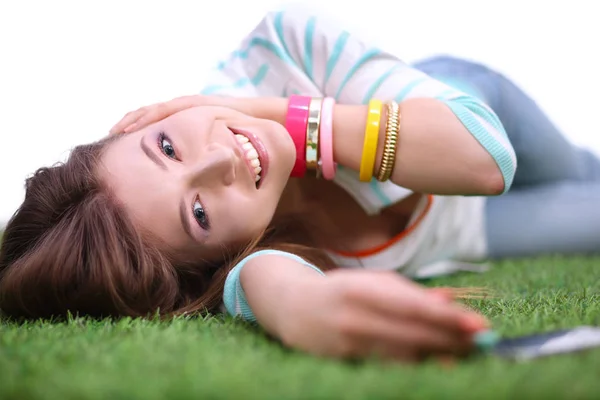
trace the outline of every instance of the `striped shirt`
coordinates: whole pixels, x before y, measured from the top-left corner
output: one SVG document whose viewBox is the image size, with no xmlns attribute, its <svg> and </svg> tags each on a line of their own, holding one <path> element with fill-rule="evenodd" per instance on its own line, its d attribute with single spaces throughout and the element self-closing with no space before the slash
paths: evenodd
<svg viewBox="0 0 600 400">
<path fill-rule="evenodd" d="M 334 97 L 338 103 L 353 104 L 367 104 L 371 98 L 400 101 L 412 98 L 435 98 L 446 104 L 472 135 L 495 160 L 504 178 L 504 193 L 510 188 L 516 169 L 516 156 L 500 121 L 493 111 L 479 99 L 426 75 L 403 62 L 393 55 L 365 43 L 339 27 L 326 17 L 313 15 L 303 8 L 296 6 L 280 11 L 269 13 L 229 56 L 216 67 L 207 87 L 202 90 L 201 94 L 245 97 L 274 96 L 286 97 L 293 94 Z M 416 276 L 425 268 L 449 261 L 474 261 L 486 256 L 485 230 L 483 221 L 485 198 L 476 196 L 423 196 L 404 232 L 377 249 L 366 249 L 357 254 L 330 254 L 340 266 L 399 270 L 408 275 Z M 356 171 L 340 168 L 334 182 L 345 189 L 371 216 L 409 196 L 412 192 L 391 182 L 360 182 Z M 236 299 L 236 291 L 226 291 L 225 295 Z M 226 287 L 242 288 L 236 283 Z M 238 279 L 239 274 L 230 275 L 231 279 Z"/>
</svg>

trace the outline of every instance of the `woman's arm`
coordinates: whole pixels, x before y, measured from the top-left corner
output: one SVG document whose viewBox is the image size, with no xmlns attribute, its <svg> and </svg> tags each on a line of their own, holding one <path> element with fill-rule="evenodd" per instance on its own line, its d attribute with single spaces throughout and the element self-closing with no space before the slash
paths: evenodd
<svg viewBox="0 0 600 400">
<path fill-rule="evenodd" d="M 435 99 L 423 98 L 407 99 L 400 103 L 401 122 L 399 141 L 397 147 L 395 167 L 390 178 L 396 184 L 416 192 L 449 195 L 497 195 L 503 193 L 508 187 L 502 172 L 493 156 L 480 145 L 445 104 Z M 335 110 L 334 127 L 334 158 L 341 164 L 349 167 L 356 171 L 360 168 L 367 111 L 364 106 L 355 107 L 342 105 Z M 377 150 L 374 173 L 377 173 L 382 157 L 385 140 L 385 122 L 386 118 L 384 113 L 382 120 Z M 512 180 L 512 175 L 505 178 Z"/>
<path fill-rule="evenodd" d="M 242 46 L 248 56 L 248 62 L 242 63 L 234 56 L 224 64 L 223 74 L 242 66 L 249 68 L 259 56 L 273 66 L 281 59 L 277 67 L 302 74 L 320 94 L 333 97 L 341 104 L 362 104 L 363 107 L 336 107 L 334 127 L 334 157 L 343 165 L 358 171 L 362 151 L 366 105 L 371 98 L 399 101 L 402 116 L 396 169 L 391 178 L 394 183 L 415 191 L 440 194 L 490 195 L 503 193 L 510 188 L 516 168 L 516 157 L 501 123 L 493 111 L 479 99 L 455 89 L 407 65 L 393 55 L 365 43 L 341 28 L 332 19 L 308 10 L 303 6 L 292 6 L 280 11 L 269 14 Z M 269 50 L 258 49 L 257 38 L 263 38 L 270 42 Z M 283 122 L 282 109 L 269 116 Z M 378 161 L 382 153 L 384 138 L 380 135 Z M 307 85 L 301 85 L 302 94 L 312 95 L 306 89 Z"/>
<path fill-rule="evenodd" d="M 388 358 L 414 360 L 419 357 L 440 354 L 464 354 L 472 349 L 473 334 L 486 328 L 486 322 L 482 317 L 451 302 L 446 298 L 404 279 L 392 272 L 352 271 L 337 270 L 324 277 L 313 267 L 290 254 L 281 252 L 262 253 L 258 252 L 232 270 L 227 279 L 224 296 L 226 307 L 230 313 L 258 323 L 266 330 L 288 346 L 322 356 L 345 357 L 363 357 L 375 354 Z"/>
<path fill-rule="evenodd" d="M 231 107 L 258 117 L 273 119 L 283 124 L 287 110 L 287 94 L 300 93 L 308 95 L 334 97 L 338 103 L 334 111 L 334 158 L 341 164 L 355 170 L 359 170 L 369 98 L 399 101 L 402 116 L 396 166 L 391 179 L 394 183 L 417 192 L 453 195 L 493 195 L 505 192 L 510 188 L 516 168 L 516 157 L 500 121 L 493 111 L 478 99 L 450 87 L 407 65 L 392 55 L 365 44 L 323 17 L 316 17 L 301 8 L 295 7 L 281 12 L 269 14 L 217 70 L 215 84 L 207 87 L 202 94 L 235 96 L 227 98 L 211 96 L 186 97 L 188 105 L 221 105 Z M 377 162 L 381 157 L 384 141 L 380 134 Z M 126 122 L 116 127 L 122 130 Z M 248 100 L 249 96 L 263 96 Z"/>
<path fill-rule="evenodd" d="M 270 250 L 263 250 L 252 254 L 240 262 L 229 272 L 224 289 L 224 303 L 227 310 L 231 315 L 239 316 L 248 321 L 254 322 L 258 320 L 265 330 L 277 337 L 281 337 L 282 330 L 279 322 L 285 319 L 285 314 L 281 314 L 282 304 L 288 304 L 290 295 L 292 296 L 296 293 L 292 289 L 305 286 L 311 287 L 316 285 L 324 279 L 323 272 L 305 261 L 301 258 L 290 253 Z"/>
<path fill-rule="evenodd" d="M 498 195 L 508 190 L 512 181 L 516 165 L 513 161 L 514 153 L 511 148 L 496 144 L 488 136 L 485 140 L 492 148 L 488 150 L 470 134 L 446 105 L 434 99 L 416 98 L 400 102 L 401 124 L 395 167 L 389 180 L 396 184 L 416 192 L 449 195 Z M 124 131 L 129 132 L 157 121 L 184 109 L 196 106 L 216 105 L 232 108 L 259 118 L 270 119 L 285 125 L 288 98 L 259 98 L 247 99 L 205 96 L 186 96 L 169 101 L 146 107 L 128 115 L 113 128 L 114 133 L 121 131 L 135 120 L 135 124 Z M 359 171 L 368 109 L 365 105 L 335 104 L 333 127 L 334 161 L 355 171 Z M 384 145 L 386 112 L 382 113 L 376 160 L 374 171 L 378 170 Z"/>
<path fill-rule="evenodd" d="M 506 153 L 489 151 L 474 138 L 446 104 L 435 99 L 425 98 L 414 98 L 400 102 L 401 124 L 395 167 L 390 179 L 396 184 L 417 192 L 450 195 L 499 195 L 509 188 L 514 172 L 504 175 L 499 163 L 511 163 L 512 147 L 506 148 Z M 334 110 L 333 137 L 335 161 L 355 171 L 359 170 L 368 110 L 367 105 L 351 105 L 337 104 Z M 255 104 L 253 114 L 258 117 L 271 119 L 285 125 L 288 99 L 278 98 L 264 98 Z M 378 170 L 384 146 L 386 112 L 383 112 L 374 171 Z"/>
</svg>

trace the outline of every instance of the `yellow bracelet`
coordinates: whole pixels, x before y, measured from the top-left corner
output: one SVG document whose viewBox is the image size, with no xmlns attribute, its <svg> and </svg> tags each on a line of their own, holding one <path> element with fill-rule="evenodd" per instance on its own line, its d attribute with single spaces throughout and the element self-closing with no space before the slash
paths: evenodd
<svg viewBox="0 0 600 400">
<path fill-rule="evenodd" d="M 379 134 L 382 106 L 382 102 L 378 100 L 372 99 L 369 103 L 367 121 L 365 131 L 364 142 L 359 174 L 359 180 L 363 182 L 368 182 L 372 180 Z"/>
<path fill-rule="evenodd" d="M 377 175 L 377 180 L 384 182 L 389 179 L 393 171 L 395 164 L 400 125 L 400 118 L 399 105 L 395 101 L 391 101 L 387 104 L 388 114 L 386 125 L 386 130 L 385 143 L 379 171 Z"/>
</svg>

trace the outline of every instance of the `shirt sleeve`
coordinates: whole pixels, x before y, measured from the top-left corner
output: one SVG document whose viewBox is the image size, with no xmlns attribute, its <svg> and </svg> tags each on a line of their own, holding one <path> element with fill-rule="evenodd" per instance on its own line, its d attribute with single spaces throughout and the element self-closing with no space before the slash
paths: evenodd
<svg viewBox="0 0 600 400">
<path fill-rule="evenodd" d="M 325 274 L 317 267 L 294 254 L 277 250 L 261 250 L 250 255 L 237 264 L 229 273 L 224 286 L 223 299 L 224 307 L 229 314 L 233 316 L 238 316 L 247 321 L 252 322 L 256 322 L 256 318 L 248 303 L 242 286 L 240 280 L 240 274 L 242 269 L 248 261 L 259 256 L 270 255 L 282 256 L 293 260 L 313 269 L 323 275 Z"/>
<path fill-rule="evenodd" d="M 366 104 L 372 98 L 400 101 L 412 98 L 435 98 L 447 105 L 465 127 L 493 158 L 501 171 L 504 179 L 504 192 L 508 191 L 512 183 L 516 169 L 516 156 L 501 122 L 493 110 L 478 98 L 456 89 L 406 64 L 393 55 L 376 47 L 363 42 L 342 28 L 327 16 L 315 14 L 303 6 L 294 5 L 268 14 L 227 60 L 220 63 L 214 85 L 205 88 L 204 94 L 220 93 L 230 95 L 281 96 L 286 97 L 293 94 L 332 96 L 340 103 L 353 104 Z"/>
</svg>

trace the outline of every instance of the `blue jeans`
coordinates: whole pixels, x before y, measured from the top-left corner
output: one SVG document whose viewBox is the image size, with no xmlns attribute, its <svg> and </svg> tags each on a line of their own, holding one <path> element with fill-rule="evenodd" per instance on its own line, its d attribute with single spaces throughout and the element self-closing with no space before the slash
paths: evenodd
<svg viewBox="0 0 600 400">
<path fill-rule="evenodd" d="M 517 155 L 518 165 L 513 186 L 508 193 L 501 196 L 488 198 L 486 208 L 486 228 L 489 256 L 493 258 L 529 256 L 547 253 L 576 254 L 600 253 L 600 159 L 590 151 L 578 147 L 569 142 L 529 96 L 502 75 L 482 65 L 450 57 L 437 57 L 416 63 L 414 67 L 439 80 L 479 98 L 494 110 L 503 124 Z"/>
</svg>

